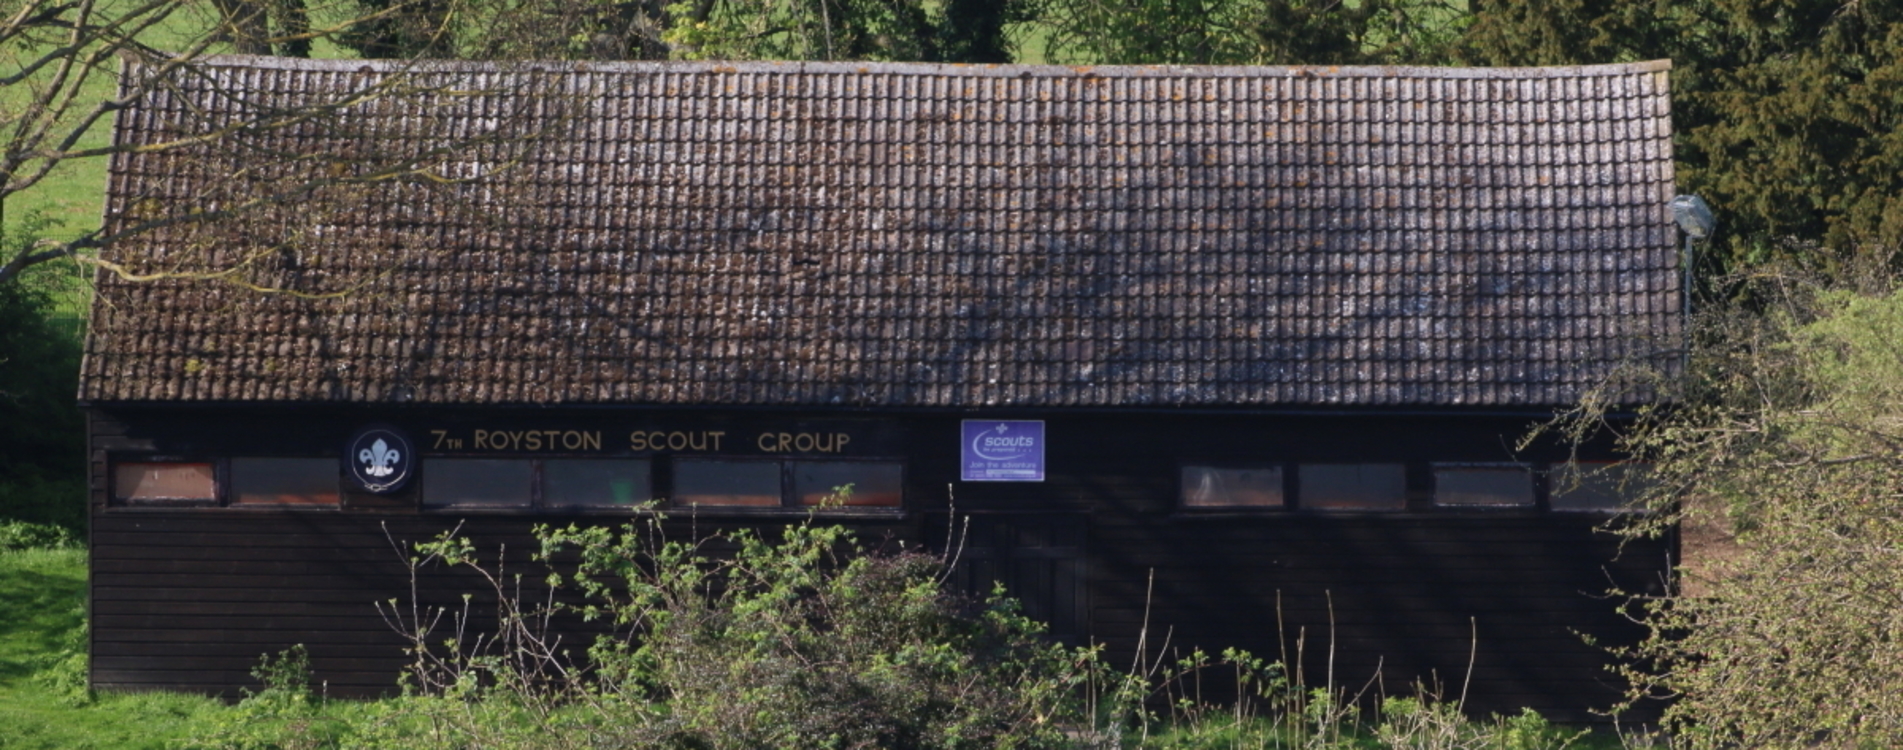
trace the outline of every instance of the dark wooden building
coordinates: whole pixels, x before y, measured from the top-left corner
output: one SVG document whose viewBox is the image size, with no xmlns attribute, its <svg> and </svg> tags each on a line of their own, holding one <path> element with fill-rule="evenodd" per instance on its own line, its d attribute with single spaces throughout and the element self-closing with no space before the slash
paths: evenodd
<svg viewBox="0 0 1903 750">
<path fill-rule="evenodd" d="M 423 539 L 459 524 L 483 545 L 525 549 L 533 523 L 618 522 L 649 498 L 701 527 L 780 524 L 810 513 L 898 541 L 940 546 L 950 522 L 970 524 L 958 581 L 976 590 L 1000 579 L 1061 637 L 1102 643 L 1127 660 L 1147 615 L 1154 642 L 1282 655 L 1302 633 L 1316 673 L 1331 644 L 1336 682 L 1465 680 L 1473 707 L 1582 719 L 1619 695 L 1605 652 L 1580 637 L 1633 638 L 1602 591 L 1660 587 L 1670 544 L 1627 544 L 1598 531 L 1615 502 L 1605 468 L 1580 484 L 1559 478 L 1617 456 L 1517 443 L 1531 425 L 1573 402 L 1621 363 L 1668 351 L 1682 324 L 1666 63 L 1543 69 L 1041 67 L 854 64 L 434 64 L 220 58 L 119 114 L 119 144 L 156 144 L 243 122 L 226 141 L 122 154 L 113 162 L 107 226 L 151 229 L 114 248 L 109 259 L 159 281 L 101 275 L 81 391 L 92 420 L 92 680 L 100 687 L 235 691 L 260 654 L 304 643 L 332 694 L 373 694 L 394 687 L 403 645 L 371 605 L 410 590 L 391 540 Z M 344 94 L 354 103 L 316 117 L 295 107 Z M 425 577 L 425 596 L 443 595 L 457 580 Z M 812 509 L 850 482 L 848 503 Z"/>
</svg>

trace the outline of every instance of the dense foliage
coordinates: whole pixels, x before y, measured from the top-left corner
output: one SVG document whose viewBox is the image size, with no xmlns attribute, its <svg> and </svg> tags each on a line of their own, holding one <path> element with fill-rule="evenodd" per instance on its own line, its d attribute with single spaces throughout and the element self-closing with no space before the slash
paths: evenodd
<svg viewBox="0 0 1903 750">
<path fill-rule="evenodd" d="M 84 529 L 84 426 L 75 404 L 81 350 L 75 320 L 57 316 L 60 295 L 72 292 L 71 268 L 48 266 L 32 270 L 13 283 L 0 283 L 0 522 L 9 519 L 57 525 L 73 530 Z M 0 257 L 10 248 L 30 241 L 42 226 L 25 222 L 16 230 L 0 236 Z"/>
<path fill-rule="evenodd" d="M 1447 0 L 1369 0 L 1353 4 L 1324 0 L 1042 0 L 1033 22 L 1050 30 L 1047 54 L 1056 62 L 1090 64 L 1431 64 L 1445 59 L 1446 49 L 1467 21 L 1458 4 Z"/>
<path fill-rule="evenodd" d="M 624 2 L 615 0 L 542 0 L 488 3 L 451 0 L 353 0 L 318 13 L 366 18 L 335 37 L 339 44 L 365 57 L 453 57 L 475 59 L 672 59 L 893 60 L 964 62 L 1005 62 L 1011 59 L 1005 25 L 1028 18 L 1032 0 L 953 0 L 943 3 L 920 0 L 692 0 Z"/>
<path fill-rule="evenodd" d="M 429 610 L 392 610 L 393 619 L 406 623 L 415 660 L 409 683 L 416 692 L 406 709 L 426 713 L 445 730 L 431 739 L 447 746 L 757 748 L 893 747 L 922 748 L 1058 747 L 1069 743 L 1062 731 L 1090 718 L 1081 683 L 1094 675 L 1094 655 L 1049 642 L 1004 599 L 984 604 L 963 603 L 943 590 L 938 559 L 917 553 L 870 554 L 843 528 L 794 523 L 772 540 L 745 531 L 696 540 L 667 539 L 651 519 L 616 530 L 597 527 L 542 530 L 543 558 L 577 555 L 571 573 L 552 573 L 549 585 L 571 588 L 584 596 L 563 605 L 519 595 L 518 586 L 480 560 L 469 540 L 452 536 L 420 547 L 419 572 L 439 564 L 476 572 L 494 585 L 480 596 L 498 606 L 496 631 L 480 638 Z M 612 627 L 583 654 L 566 654 L 550 625 L 568 615 Z M 478 715 L 464 710 L 471 703 L 488 707 Z"/>
<path fill-rule="evenodd" d="M 1640 700 L 1665 698 L 1668 728 L 1688 747 L 1897 747 L 1903 738 L 1903 616 L 1896 607 L 1903 557 L 1903 379 L 1903 293 L 1843 291 L 1767 273 L 1733 290 L 1752 304 L 1709 308 L 1698 317 L 1689 377 L 1668 381 L 1682 401 L 1645 411 L 1622 437 L 1623 447 L 1653 465 L 1647 502 L 1661 512 L 1636 518 L 1626 533 L 1649 534 L 1680 528 L 1685 547 L 1677 597 L 1633 600 L 1633 613 L 1651 629 L 1630 668 Z M 1577 426 L 1598 426 L 1590 413 Z"/>
<path fill-rule="evenodd" d="M 1903 4 L 1837 0 L 1475 0 L 1472 26 L 1454 56 L 1459 62 L 1490 65 L 1562 65 L 1665 58 L 1673 60 L 1674 113 L 1680 190 L 1703 195 L 1721 219 L 1720 257 L 1733 271 L 1777 260 L 1824 267 L 1892 266 L 1903 242 L 1903 141 L 1895 136 L 1903 121 L 1903 99 L 1895 95 L 1903 81 Z"/>
<path fill-rule="evenodd" d="M 654 522 L 623 527 L 542 529 L 543 557 L 563 560 L 547 583 L 584 596 L 545 595 L 504 569 L 498 552 L 483 554 L 455 535 L 416 546 L 416 572 L 441 579 L 442 565 L 472 573 L 491 587 L 469 595 L 497 611 L 400 607 L 390 612 L 412 640 L 414 661 L 403 697 L 344 708 L 313 695 L 302 648 L 265 658 L 254 675 L 263 685 L 188 747 L 517 748 L 1121 748 L 1484 748 L 1502 750 L 1558 750 L 1578 743 L 1585 732 L 1554 727 L 1533 712 L 1474 721 L 1427 692 L 1383 699 L 1306 686 L 1278 664 L 1233 651 L 1217 659 L 1197 653 L 1117 674 L 1095 651 L 1053 644 L 1005 598 L 968 602 L 944 592 L 942 559 L 913 552 L 865 550 L 846 529 L 796 523 L 775 540 L 744 532 L 687 543 L 665 540 Z M 570 652 L 549 626 L 577 615 L 613 627 L 582 654 Z M 1248 700 L 1223 706 L 1195 698 L 1214 679 L 1231 679 Z"/>
</svg>

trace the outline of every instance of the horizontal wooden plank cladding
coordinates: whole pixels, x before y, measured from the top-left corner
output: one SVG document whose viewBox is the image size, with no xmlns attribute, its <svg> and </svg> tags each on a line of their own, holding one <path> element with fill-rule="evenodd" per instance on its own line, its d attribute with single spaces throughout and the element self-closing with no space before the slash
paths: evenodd
<svg viewBox="0 0 1903 750">
<path fill-rule="evenodd" d="M 375 605 L 394 599 L 411 618 L 412 581 L 404 546 L 459 527 L 486 560 L 494 560 L 499 547 L 506 548 L 509 570 L 524 574 L 523 593 L 539 600 L 546 568 L 529 557 L 539 546 L 530 529 L 535 524 L 581 522 L 617 525 L 633 520 L 626 516 L 552 517 L 367 516 L 342 513 L 199 511 L 169 512 L 99 512 L 94 515 L 92 590 L 94 684 L 123 689 L 170 688 L 231 695 L 236 686 L 253 684 L 248 673 L 262 655 L 303 643 L 311 653 L 314 677 L 340 695 L 368 695 L 392 690 L 405 662 L 404 643 Z M 414 579 L 423 603 L 460 612 L 461 592 L 477 594 L 467 614 L 471 633 L 493 629 L 496 613 L 480 577 L 439 566 L 423 570 Z M 786 520 L 741 519 L 723 524 L 703 518 L 667 524 L 668 534 L 683 539 L 718 528 L 781 528 Z M 907 527 L 887 519 L 851 521 L 871 540 L 902 537 Z M 593 641 L 603 625 L 559 621 L 564 640 L 579 647 Z"/>
<path fill-rule="evenodd" d="M 400 652 L 393 652 L 387 644 L 367 644 L 355 642 L 341 643 L 327 643 L 306 639 L 297 641 L 310 652 L 326 659 L 334 657 L 363 658 L 380 660 L 399 659 L 403 658 Z M 164 654 L 171 656 L 200 656 L 217 657 L 229 655 L 231 650 L 222 643 L 186 642 L 169 642 Z M 95 654 L 102 656 L 146 656 L 151 655 L 147 641 L 103 641 L 95 644 Z M 272 642 L 259 645 L 273 645 L 280 642 Z"/>
<path fill-rule="evenodd" d="M 94 584 L 93 593 L 95 609 L 118 602 L 133 602 L 154 605 L 176 602 L 271 603 L 308 602 L 315 604 L 348 604 L 384 601 L 393 596 L 408 596 L 408 587 L 368 593 L 360 587 L 306 589 L 281 587 L 269 589 L 239 589 L 202 586 L 187 581 L 163 587 Z"/>
<path fill-rule="evenodd" d="M 1475 629 L 1487 634 L 1515 638 L 1559 632 L 1570 641 L 1579 640 L 1573 631 L 1583 629 L 1624 631 L 1623 625 L 1629 623 L 1610 607 L 1599 610 L 1580 608 L 1555 611 L 1534 607 L 1518 609 L 1497 608 L 1490 611 L 1435 610 L 1397 605 L 1368 613 L 1345 607 L 1331 612 L 1325 609 L 1277 610 L 1269 608 L 1216 611 L 1158 607 L 1146 612 L 1120 608 L 1092 608 L 1091 619 L 1099 636 L 1130 631 L 1147 625 L 1153 632 L 1168 629 L 1178 633 L 1275 632 L 1305 628 L 1312 632 L 1373 628 L 1397 632 L 1435 632 L 1465 639 Z"/>
<path fill-rule="evenodd" d="M 1215 520 L 1102 506 L 1084 515 L 1085 538 L 1050 547 L 1011 547 L 1009 554 L 1025 561 L 1051 550 L 1079 556 L 1086 581 L 1086 639 L 1106 645 L 1113 663 L 1128 664 L 1147 615 L 1153 648 L 1166 633 L 1175 646 L 1242 647 L 1274 658 L 1301 632 L 1311 674 L 1321 674 L 1332 629 L 1338 682 L 1367 680 L 1377 669 L 1391 687 L 1430 677 L 1457 684 L 1474 652 L 1471 705 L 1506 712 L 1528 704 L 1556 717 L 1591 719 L 1585 708 L 1607 706 L 1619 695 L 1607 655 L 1580 642 L 1577 631 L 1628 641 L 1634 632 L 1601 594 L 1609 581 L 1657 580 L 1669 546 L 1661 541 L 1620 546 L 1589 517 L 1269 514 Z M 410 577 L 390 539 L 425 540 L 463 520 L 453 516 L 208 512 L 106 512 L 94 515 L 95 679 L 101 686 L 186 688 L 228 694 L 233 686 L 250 684 L 248 672 L 259 656 L 301 642 L 311 649 L 317 678 L 339 696 L 390 691 L 403 664 L 402 641 L 378 615 L 372 603 L 409 597 Z M 531 525 L 550 517 L 469 517 L 462 528 L 487 554 L 506 543 L 512 569 L 533 575 Z M 906 519 L 853 522 L 869 536 L 936 542 L 946 529 L 928 513 Z M 475 578 L 434 569 L 421 575 L 427 601 L 451 605 Z M 779 526 L 784 520 L 743 519 L 750 528 Z M 570 642 L 582 644 L 593 635 L 578 627 Z M 589 522 L 616 524 L 629 519 L 593 516 Z M 472 614 L 485 622 L 492 614 L 479 604 Z"/>
<path fill-rule="evenodd" d="M 1272 540 L 1378 540 L 1438 545 L 1469 542 L 1485 542 L 1533 544 L 1546 540 L 1593 540 L 1608 544 L 1617 543 L 1618 536 L 1599 530 L 1609 519 L 1593 516 L 1463 513 L 1450 512 L 1382 513 L 1267 512 L 1255 515 L 1232 515 L 1210 518 L 1172 514 L 1157 518 L 1136 516 L 1104 517 L 1097 523 L 1098 538 L 1105 541 L 1141 540 L 1159 536 L 1194 534 L 1210 540 L 1244 543 Z"/>
<path fill-rule="evenodd" d="M 1203 516 L 1189 514 L 1093 515 L 1089 557 L 1092 635 L 1115 664 L 1131 663 L 1140 642 L 1155 650 L 1165 639 L 1176 649 L 1242 648 L 1272 659 L 1294 651 L 1297 638 L 1304 641 L 1306 671 L 1324 676 L 1332 663 L 1337 684 L 1366 681 L 1378 672 L 1387 686 L 1399 690 L 1419 679 L 1457 685 L 1470 679 L 1468 707 L 1482 713 L 1532 707 L 1552 718 L 1589 722 L 1623 695 L 1610 652 L 1584 643 L 1583 633 L 1609 645 L 1632 642 L 1642 634 L 1605 593 L 1614 585 L 1641 592 L 1662 591 L 1671 540 L 1622 541 L 1600 529 L 1610 518 L 1579 515 L 1450 513 L 1336 514 L 1294 512 Z"/>
<path fill-rule="evenodd" d="M 234 699 L 242 697 L 241 687 L 255 683 L 249 674 L 251 667 L 216 669 L 188 666 L 181 668 L 165 668 L 150 665 L 135 669 L 94 669 L 93 683 L 96 688 L 126 692 L 163 690 L 168 691 L 183 690 Z M 397 681 L 388 677 L 403 665 L 394 664 L 376 664 L 362 671 L 333 670 L 325 672 L 316 681 L 315 688 L 325 696 L 339 698 L 374 698 L 395 695 L 401 691 Z"/>
</svg>

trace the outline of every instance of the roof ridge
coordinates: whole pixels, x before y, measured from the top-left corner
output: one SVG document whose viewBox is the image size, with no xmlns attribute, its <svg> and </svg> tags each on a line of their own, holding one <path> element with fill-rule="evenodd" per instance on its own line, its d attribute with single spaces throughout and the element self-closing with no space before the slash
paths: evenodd
<svg viewBox="0 0 1903 750">
<path fill-rule="evenodd" d="M 1577 66 L 1508 67 L 1296 65 L 1291 66 L 1087 65 L 977 64 L 908 62 L 725 61 L 497 61 L 361 59 L 322 59 L 240 55 L 216 55 L 203 58 L 201 64 L 219 67 L 322 71 L 510 71 L 531 70 L 617 73 L 699 71 L 717 73 L 849 73 L 903 75 L 952 75 L 970 77 L 1076 77 L 1149 78 L 1153 77 L 1242 78 L 1285 77 L 1342 78 L 1530 79 L 1617 76 L 1670 71 L 1670 59 Z"/>
</svg>

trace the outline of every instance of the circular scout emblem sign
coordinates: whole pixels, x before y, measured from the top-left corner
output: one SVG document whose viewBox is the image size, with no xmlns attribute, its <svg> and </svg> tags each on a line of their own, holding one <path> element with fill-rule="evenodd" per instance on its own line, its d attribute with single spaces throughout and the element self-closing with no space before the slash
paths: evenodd
<svg viewBox="0 0 1903 750">
<path fill-rule="evenodd" d="M 413 474 L 416 455 L 412 444 L 402 432 L 387 426 L 377 425 L 359 429 L 347 444 L 344 454 L 344 462 L 353 481 L 365 491 L 378 494 L 387 494 L 401 490 Z"/>
</svg>

